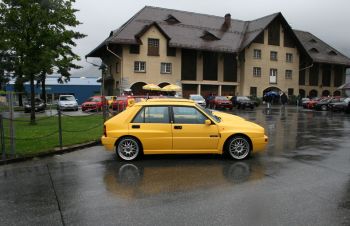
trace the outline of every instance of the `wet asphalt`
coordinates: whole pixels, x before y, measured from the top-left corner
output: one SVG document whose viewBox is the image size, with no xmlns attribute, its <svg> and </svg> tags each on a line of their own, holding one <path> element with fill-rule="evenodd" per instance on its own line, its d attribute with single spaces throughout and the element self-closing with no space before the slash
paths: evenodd
<svg viewBox="0 0 350 226">
<path fill-rule="evenodd" d="M 350 115 L 327 112 L 316 112 L 294 107 L 280 108 L 278 105 L 267 111 L 263 106 L 253 110 L 234 110 L 234 113 L 264 126 L 270 139 L 266 152 L 255 155 L 246 161 L 233 161 L 221 156 L 209 155 L 146 156 L 135 162 L 127 163 L 117 160 L 114 154 L 98 146 L 66 154 L 9 165 L 0 166 L 0 225 L 350 225 Z"/>
</svg>

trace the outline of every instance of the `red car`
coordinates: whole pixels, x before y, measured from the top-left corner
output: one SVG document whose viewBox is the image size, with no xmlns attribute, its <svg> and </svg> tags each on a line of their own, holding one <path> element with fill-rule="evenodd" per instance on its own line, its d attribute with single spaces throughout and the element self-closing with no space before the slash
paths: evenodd
<svg viewBox="0 0 350 226">
<path fill-rule="evenodd" d="M 103 106 L 103 104 L 104 102 L 107 107 L 108 103 L 104 96 L 94 96 L 92 97 L 91 97 L 87 100 L 81 105 L 82 111 L 101 111 Z"/>
<path fill-rule="evenodd" d="M 215 109 L 222 108 L 227 108 L 231 110 L 232 110 L 233 106 L 231 101 L 225 96 L 215 96 L 215 98 L 211 99 L 209 102 L 210 109 L 211 108 Z"/>
<path fill-rule="evenodd" d="M 130 103 L 131 99 L 132 100 L 137 103 L 138 102 L 139 102 L 143 99 L 147 99 L 147 97 L 145 96 L 118 96 L 115 101 L 114 100 L 111 106 L 114 111 L 122 111 L 126 109 Z"/>
<path fill-rule="evenodd" d="M 309 109 L 314 109 L 315 105 L 320 101 L 326 98 L 327 97 L 321 97 L 317 98 L 312 98 L 311 100 L 307 101 L 303 104 L 303 107 Z"/>
</svg>

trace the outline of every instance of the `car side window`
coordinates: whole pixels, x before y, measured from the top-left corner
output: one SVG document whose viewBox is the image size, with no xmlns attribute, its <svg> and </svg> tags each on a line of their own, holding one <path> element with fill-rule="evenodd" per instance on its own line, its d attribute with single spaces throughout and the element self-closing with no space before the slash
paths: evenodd
<svg viewBox="0 0 350 226">
<path fill-rule="evenodd" d="M 180 106 L 178 107 L 173 107 L 174 121 L 174 123 L 179 124 L 204 124 L 207 117 L 205 116 L 195 108 L 191 107 L 184 107 Z"/>
<path fill-rule="evenodd" d="M 132 122 L 133 123 L 169 123 L 169 112 L 168 107 L 164 106 L 152 106 L 148 107 L 144 107 L 141 111 L 140 110 Z"/>
</svg>

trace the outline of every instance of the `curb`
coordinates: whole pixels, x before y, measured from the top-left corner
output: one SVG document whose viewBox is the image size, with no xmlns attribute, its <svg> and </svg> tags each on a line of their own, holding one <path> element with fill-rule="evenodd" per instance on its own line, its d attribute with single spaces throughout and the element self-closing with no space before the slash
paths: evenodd
<svg viewBox="0 0 350 226">
<path fill-rule="evenodd" d="M 101 144 L 101 141 L 99 140 L 97 141 L 91 141 L 86 143 L 78 144 L 66 147 L 63 147 L 62 150 L 58 148 L 53 149 L 42 153 L 31 156 L 25 157 L 21 157 L 10 159 L 4 160 L 0 160 L 0 166 L 3 165 L 31 160 L 35 158 L 40 158 L 52 156 L 54 155 L 67 153 L 71 152 L 85 148 L 95 146 Z"/>
</svg>

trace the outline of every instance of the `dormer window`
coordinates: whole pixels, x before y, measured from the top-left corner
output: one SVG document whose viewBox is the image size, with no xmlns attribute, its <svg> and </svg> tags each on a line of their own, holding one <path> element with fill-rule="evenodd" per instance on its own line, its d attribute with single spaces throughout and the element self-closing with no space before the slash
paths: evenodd
<svg viewBox="0 0 350 226">
<path fill-rule="evenodd" d="M 314 39 L 310 39 L 312 40 L 310 40 L 308 41 L 312 43 L 316 43 L 318 42 Z"/>
<path fill-rule="evenodd" d="M 329 55 L 333 55 L 334 56 L 338 54 L 333 50 L 332 50 L 328 52 Z"/>
<path fill-rule="evenodd" d="M 319 53 L 319 51 L 315 48 L 311 48 L 309 51 L 309 52 L 314 53 Z"/>
<path fill-rule="evenodd" d="M 181 22 L 177 19 L 177 18 L 170 14 L 169 14 L 167 19 L 163 20 L 165 21 L 169 24 L 176 24 Z"/>
<path fill-rule="evenodd" d="M 220 38 L 219 38 L 213 34 L 208 31 L 204 31 L 203 35 L 199 38 L 201 38 L 207 41 L 213 41 L 220 40 Z"/>
</svg>

